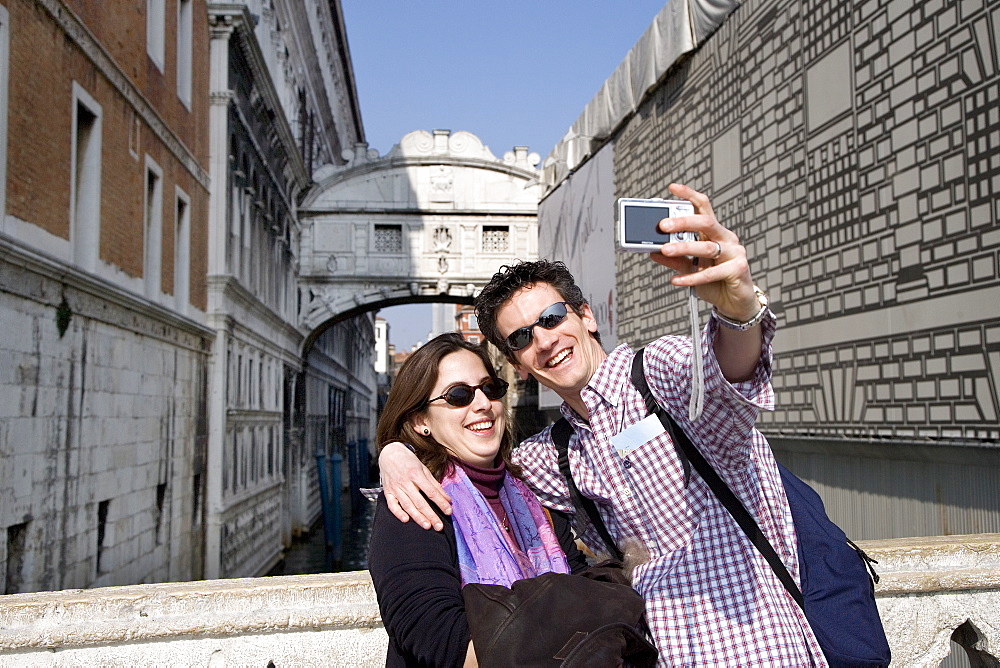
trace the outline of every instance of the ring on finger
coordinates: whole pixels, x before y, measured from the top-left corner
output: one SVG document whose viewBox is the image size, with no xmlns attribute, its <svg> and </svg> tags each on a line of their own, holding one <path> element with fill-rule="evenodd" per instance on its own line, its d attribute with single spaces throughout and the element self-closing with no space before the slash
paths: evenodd
<svg viewBox="0 0 1000 668">
<path fill-rule="evenodd" d="M 717 260 L 721 255 L 722 251 L 722 247 L 720 243 L 716 241 L 713 241 L 717 247 L 716 252 L 708 259 Z"/>
</svg>

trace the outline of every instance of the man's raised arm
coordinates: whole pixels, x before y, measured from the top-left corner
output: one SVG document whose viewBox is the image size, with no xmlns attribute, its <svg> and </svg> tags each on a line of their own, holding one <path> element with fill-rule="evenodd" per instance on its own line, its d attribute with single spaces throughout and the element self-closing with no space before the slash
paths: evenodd
<svg viewBox="0 0 1000 668">
<path fill-rule="evenodd" d="M 426 529 L 443 530 L 443 524 L 428 502 L 428 498 L 446 514 L 451 514 L 451 500 L 439 483 L 413 453 L 406 446 L 399 442 L 388 443 L 380 450 L 378 461 L 383 490 L 389 510 L 401 521 L 406 522 L 412 519 Z"/>
<path fill-rule="evenodd" d="M 694 205 L 695 215 L 662 220 L 659 225 L 660 232 L 667 233 L 684 230 L 699 232 L 699 241 L 664 244 L 658 253 L 650 253 L 654 261 L 677 272 L 670 280 L 673 285 L 696 288 L 698 297 L 714 306 L 718 314 L 735 323 L 751 323 L 763 307 L 754 286 L 745 249 L 736 234 L 719 224 L 707 196 L 681 184 L 671 184 L 669 190 L 674 195 L 688 200 Z M 721 326 L 715 340 L 714 351 L 723 375 L 731 384 L 751 378 L 762 354 L 763 335 L 760 327 L 755 324 L 742 331 Z"/>
</svg>

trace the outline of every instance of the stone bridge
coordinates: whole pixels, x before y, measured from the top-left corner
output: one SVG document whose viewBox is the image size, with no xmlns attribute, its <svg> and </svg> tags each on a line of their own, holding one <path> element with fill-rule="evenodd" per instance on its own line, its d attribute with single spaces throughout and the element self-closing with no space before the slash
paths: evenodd
<svg viewBox="0 0 1000 668">
<path fill-rule="evenodd" d="M 427 302 L 471 303 L 473 297 L 503 263 L 537 257 L 538 155 L 518 146 L 499 159 L 472 133 L 439 130 L 410 132 L 384 157 L 363 143 L 344 153 L 347 164 L 340 168 L 328 167 L 314 176 L 318 184 L 301 204 L 300 217 L 303 225 L 300 264 L 300 292 L 303 304 L 301 325 L 312 333 L 305 348 L 330 325 L 362 312 L 404 303 Z"/>
<path fill-rule="evenodd" d="M 6 595 L 0 598 L 0 665 L 66 666 L 89 665 L 239 665 L 376 667 L 384 665 L 387 641 L 368 572 L 346 573 L 170 583 Z M 875 594 L 893 654 L 893 665 L 907 668 L 946 665 L 997 666 L 1000 652 L 1000 533 L 858 542 L 877 562 L 881 580 Z"/>
</svg>

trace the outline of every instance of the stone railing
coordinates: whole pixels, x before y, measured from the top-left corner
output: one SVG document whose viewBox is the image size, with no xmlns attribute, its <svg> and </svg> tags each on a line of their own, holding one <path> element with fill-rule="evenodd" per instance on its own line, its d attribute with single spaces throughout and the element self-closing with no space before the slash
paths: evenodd
<svg viewBox="0 0 1000 668">
<path fill-rule="evenodd" d="M 951 651 L 950 639 L 964 647 L 972 666 L 1000 666 L 1000 534 L 978 534 L 974 535 L 929 537 L 861 542 L 862 548 L 879 563 L 876 567 L 880 575 L 880 582 L 876 587 L 877 603 L 892 650 L 894 666 L 938 666 Z"/>
<path fill-rule="evenodd" d="M 387 636 L 382 626 L 371 580 L 366 571 L 348 573 L 220 580 L 71 590 L 0 596 L 0 666 L 15 665 L 56 666 L 100 665 L 105 666 L 166 665 L 213 666 L 241 665 L 268 666 L 384 666 Z"/>
<path fill-rule="evenodd" d="M 338 574 L 221 580 L 49 592 L 0 596 L 0 665 L 294 665 L 383 666 L 386 641 L 369 575 L 364 571 Z M 1000 534 L 867 541 L 861 545 L 878 562 L 881 581 L 877 588 L 878 602 L 897 666 L 938 666 L 951 650 L 951 638 L 967 650 L 972 666 L 996 665 L 1000 649 Z"/>
</svg>

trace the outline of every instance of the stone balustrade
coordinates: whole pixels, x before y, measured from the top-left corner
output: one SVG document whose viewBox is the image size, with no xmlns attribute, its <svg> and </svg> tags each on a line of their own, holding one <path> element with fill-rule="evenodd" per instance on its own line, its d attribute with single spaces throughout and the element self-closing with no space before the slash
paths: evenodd
<svg viewBox="0 0 1000 668">
<path fill-rule="evenodd" d="M 349 573 L 155 584 L 0 596 L 0 665 L 268 665 L 382 666 L 387 641 L 367 571 Z M 893 650 L 894 666 L 937 666 L 950 653 L 952 638 L 966 649 L 973 665 L 996 665 L 1000 649 L 1000 533 L 862 542 L 861 546 L 879 562 L 878 604 Z"/>
<path fill-rule="evenodd" d="M 891 646 L 894 666 L 938 666 L 951 651 L 950 639 L 965 648 L 972 666 L 998 666 L 1000 655 L 1000 534 L 978 534 L 974 535 L 926 537 L 862 542 L 861 547 L 879 563 L 876 567 L 881 577 L 876 592 L 880 614 Z"/>
</svg>

